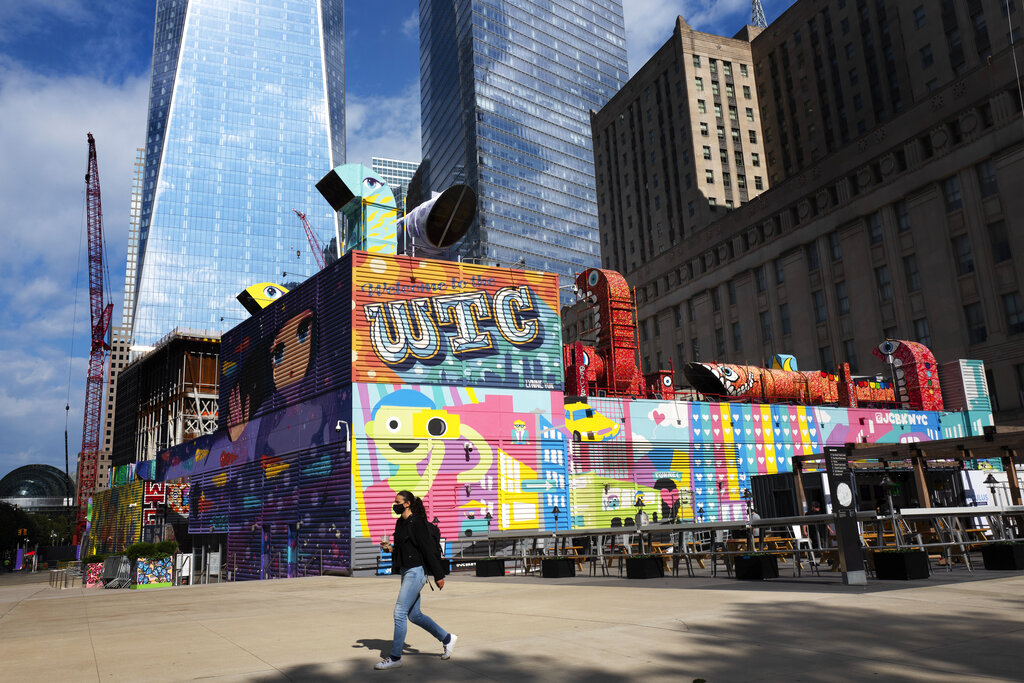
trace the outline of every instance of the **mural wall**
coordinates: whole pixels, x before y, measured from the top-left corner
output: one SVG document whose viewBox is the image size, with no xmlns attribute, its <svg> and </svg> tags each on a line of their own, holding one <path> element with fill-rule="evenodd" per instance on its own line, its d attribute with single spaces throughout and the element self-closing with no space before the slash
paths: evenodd
<svg viewBox="0 0 1024 683">
<path fill-rule="evenodd" d="M 145 531 L 149 529 L 156 540 L 160 540 L 166 524 L 182 523 L 188 519 L 189 493 L 190 487 L 187 482 L 151 482 L 135 479 L 129 483 L 94 493 L 87 543 L 82 556 L 97 553 L 107 554 L 124 551 L 129 545 L 143 540 Z"/>
</svg>

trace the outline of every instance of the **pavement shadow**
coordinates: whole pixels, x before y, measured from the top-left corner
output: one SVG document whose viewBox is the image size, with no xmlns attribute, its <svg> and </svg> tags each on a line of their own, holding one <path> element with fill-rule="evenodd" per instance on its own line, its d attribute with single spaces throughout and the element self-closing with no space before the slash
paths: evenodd
<svg viewBox="0 0 1024 683">
<path fill-rule="evenodd" d="M 373 651 L 377 651 L 382 658 L 390 654 L 392 640 L 365 638 L 356 641 L 352 646 L 354 648 L 363 648 Z M 411 647 L 406 643 L 403 647 L 402 654 L 421 654 L 417 648 Z"/>
</svg>

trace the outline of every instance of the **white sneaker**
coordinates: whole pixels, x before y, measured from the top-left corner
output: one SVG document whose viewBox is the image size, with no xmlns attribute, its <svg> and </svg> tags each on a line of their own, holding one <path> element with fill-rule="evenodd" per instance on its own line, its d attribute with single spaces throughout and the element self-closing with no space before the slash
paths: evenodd
<svg viewBox="0 0 1024 683">
<path fill-rule="evenodd" d="M 390 657 L 387 657 L 375 664 L 374 668 L 377 670 L 382 670 L 402 667 L 403 663 L 401 659 L 395 660 Z"/>
<path fill-rule="evenodd" d="M 440 658 L 443 660 L 447 660 L 451 657 L 455 647 L 458 637 L 454 634 L 450 634 L 451 636 L 449 643 L 446 645 L 444 645 L 444 651 Z"/>
</svg>

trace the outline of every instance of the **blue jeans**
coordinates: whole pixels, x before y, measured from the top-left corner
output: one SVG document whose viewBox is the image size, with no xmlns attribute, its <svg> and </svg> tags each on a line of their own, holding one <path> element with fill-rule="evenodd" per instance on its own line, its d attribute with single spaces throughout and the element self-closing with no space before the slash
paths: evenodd
<svg viewBox="0 0 1024 683">
<path fill-rule="evenodd" d="M 427 580 L 424 567 L 416 566 L 402 571 L 400 591 L 394 609 L 394 635 L 391 653 L 392 658 L 401 656 L 407 630 L 407 619 L 424 629 L 440 641 L 445 639 L 448 633 L 429 617 L 422 613 L 419 606 L 420 600 L 420 593 Z"/>
</svg>

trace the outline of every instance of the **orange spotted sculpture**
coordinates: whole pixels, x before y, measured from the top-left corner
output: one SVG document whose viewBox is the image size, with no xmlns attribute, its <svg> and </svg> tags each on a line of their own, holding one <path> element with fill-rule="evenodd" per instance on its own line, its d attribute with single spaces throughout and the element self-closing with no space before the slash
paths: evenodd
<svg viewBox="0 0 1024 683">
<path fill-rule="evenodd" d="M 582 299 L 596 306 L 595 325 L 597 340 L 595 347 L 587 347 L 580 343 L 566 345 L 563 352 L 566 372 L 566 392 L 571 395 L 589 395 L 591 389 L 606 392 L 610 395 L 640 397 L 645 395 L 644 378 L 637 364 L 636 330 L 632 292 L 622 275 L 614 271 L 597 269 L 588 269 L 576 275 L 576 283 Z"/>
<path fill-rule="evenodd" d="M 920 343 L 902 340 L 886 340 L 873 350 L 874 355 L 880 358 L 890 366 L 896 388 L 896 399 L 906 408 L 919 410 L 938 411 L 943 410 L 943 404 L 936 361 L 930 349 Z"/>
</svg>

